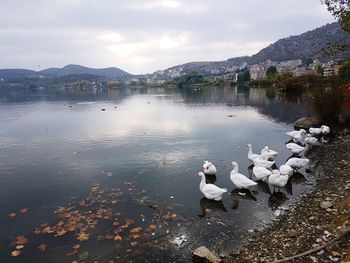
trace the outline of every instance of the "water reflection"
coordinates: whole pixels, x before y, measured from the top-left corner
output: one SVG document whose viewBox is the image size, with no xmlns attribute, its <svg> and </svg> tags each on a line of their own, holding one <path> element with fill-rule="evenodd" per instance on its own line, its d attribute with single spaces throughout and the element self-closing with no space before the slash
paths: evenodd
<svg viewBox="0 0 350 263">
<path fill-rule="evenodd" d="M 220 103 L 231 107 L 240 106 L 251 106 L 259 109 L 261 113 L 270 116 L 276 120 L 288 123 L 294 122 L 296 118 L 305 115 L 305 112 L 311 113 L 311 109 L 306 96 L 302 93 L 284 95 L 279 93 L 273 87 L 265 88 L 251 88 L 244 86 L 227 86 L 223 87 L 209 86 L 204 86 L 200 88 L 186 88 L 180 89 L 169 87 L 156 87 L 156 88 L 142 87 L 97 88 L 84 90 L 68 88 L 57 88 L 51 87 L 43 90 L 13 89 L 1 89 L 0 104 L 15 102 L 58 100 L 65 101 L 84 101 L 89 100 L 99 102 L 107 101 L 112 101 L 117 104 L 131 96 L 140 95 L 148 95 L 157 94 L 159 98 L 167 99 L 167 96 L 175 97 L 183 103 L 195 105 L 202 104 L 216 104 Z"/>
<path fill-rule="evenodd" d="M 200 200 L 200 205 L 202 212 L 202 214 L 198 216 L 201 218 L 203 217 L 207 217 L 211 215 L 216 211 L 220 211 L 227 212 L 223 202 L 221 201 L 210 200 L 204 197 Z"/>
<path fill-rule="evenodd" d="M 215 184 L 215 183 L 217 179 L 216 175 L 211 175 L 207 174 L 205 175 L 206 179 L 206 183 L 209 184 Z"/>
<path fill-rule="evenodd" d="M 257 201 L 257 199 L 251 191 L 247 189 L 239 189 L 235 188 L 235 189 L 231 191 L 231 197 L 238 200 L 240 199 L 244 200 L 248 200 Z"/>
<path fill-rule="evenodd" d="M 0 194 L 0 213 L 4 215 L 25 208 L 29 211 L 24 220 L 19 217 L 14 220 L 0 217 L 0 226 L 3 231 L 1 241 L 7 243 L 10 237 L 21 234 L 32 237 L 33 227 L 59 220 L 53 212 L 60 206 L 69 207 L 73 200 L 82 200 L 89 196 L 91 187 L 98 186 L 117 189 L 123 186 L 122 192 L 127 195 L 119 209 L 123 220 L 132 219 L 140 223 L 140 227 L 153 230 L 155 226 L 159 235 L 171 235 L 178 230 L 178 225 L 189 224 L 185 219 L 191 218 L 194 224 L 189 227 L 188 236 L 196 236 L 199 232 L 198 225 L 212 236 L 223 229 L 212 230 L 205 220 L 213 220 L 209 215 L 213 212 L 224 224 L 244 233 L 262 220 L 273 218 L 267 199 L 274 199 L 267 184 L 260 182 L 253 192 L 234 191 L 223 198 L 222 203 L 204 199 L 198 188 L 199 183 L 194 174 L 202 169 L 203 160 L 211 160 L 218 169 L 217 176 L 207 176 L 207 182 L 233 189 L 229 176 L 231 168 L 226 165 L 234 159 L 251 176 L 245 145 L 250 142 L 259 149 L 268 144 L 279 152 L 276 161 L 278 165 L 283 164 L 289 153 L 284 144 L 286 139 L 285 132 L 293 128 L 287 123 L 294 120 L 303 109 L 308 113 L 308 106 L 302 103 L 303 99 L 289 101 L 270 90 L 228 86 L 224 87 L 203 87 L 199 89 L 153 88 L 122 87 L 117 89 L 97 89 L 84 91 L 71 89 L 46 90 L 31 92 L 24 90 L 17 92 L 13 90 L 1 91 L 0 140 L 1 175 Z M 127 227 L 123 242 L 123 251 L 110 250 L 114 245 L 113 241 L 96 242 L 95 233 L 87 243 L 91 256 L 101 255 L 101 251 L 112 254 L 123 253 L 134 240 L 130 240 Z M 143 250 L 137 245 L 132 249 L 146 251 L 143 257 L 151 262 L 154 251 L 160 251 L 152 242 L 148 242 L 149 250 Z M 74 245 L 75 238 L 64 237 L 51 240 L 54 246 Z M 232 246 L 237 244 L 245 236 L 238 235 L 222 241 Z M 3 247 L 0 254 L 0 262 L 9 262 L 9 250 Z M 37 253 L 34 247 L 35 262 L 47 262 L 48 256 Z M 65 248 L 57 253 L 57 262 L 67 261 Z M 302 183 L 293 185 L 293 192 L 298 195 L 306 186 Z M 202 244 L 209 246 L 213 243 L 209 237 L 202 237 Z M 202 212 L 203 220 L 198 220 L 198 200 Z M 101 200 L 103 208 L 109 209 L 114 207 Z M 137 204 L 130 206 L 126 202 L 136 200 Z M 165 259 L 169 250 L 164 250 Z M 225 212 L 225 207 L 233 208 Z M 77 255 L 69 259 L 79 259 Z M 292 191 L 286 191 L 289 196 Z M 178 253 L 188 253 L 184 250 Z"/>
</svg>

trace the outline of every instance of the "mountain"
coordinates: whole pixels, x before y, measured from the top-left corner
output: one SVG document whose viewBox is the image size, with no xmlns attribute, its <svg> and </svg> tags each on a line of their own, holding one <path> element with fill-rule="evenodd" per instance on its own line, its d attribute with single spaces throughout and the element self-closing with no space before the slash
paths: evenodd
<svg viewBox="0 0 350 263">
<path fill-rule="evenodd" d="M 30 70 L 24 69 L 0 69 L 0 79 L 12 80 L 17 79 L 36 79 L 45 77 L 52 78 L 56 78 L 57 80 L 72 79 L 76 79 L 80 80 L 85 78 L 90 80 L 93 79 L 100 80 L 104 78 L 109 78 L 124 79 L 132 75 L 118 68 L 114 67 L 98 69 L 91 68 L 85 67 L 78 65 L 68 65 L 62 68 L 51 68 L 39 71 Z"/>
<path fill-rule="evenodd" d="M 255 64 L 269 60 L 278 62 L 288 60 L 301 59 L 305 58 L 318 59 L 322 61 L 327 61 L 337 59 L 344 59 L 350 57 L 350 33 L 344 31 L 338 23 L 332 23 L 326 25 L 299 35 L 281 39 L 258 52 L 249 59 L 249 64 Z M 324 50 L 328 45 L 347 44 L 348 48 L 344 51 L 336 55 L 328 55 Z"/>
<path fill-rule="evenodd" d="M 323 62 L 333 60 L 342 60 L 350 57 L 350 33 L 343 31 L 339 23 L 335 22 L 304 33 L 300 35 L 287 37 L 279 40 L 273 43 L 252 56 L 235 57 L 224 61 L 208 62 L 192 62 L 169 68 L 165 70 L 155 72 L 153 75 L 161 75 L 167 78 L 173 77 L 174 75 L 186 73 L 190 71 L 196 71 L 204 75 L 219 75 L 227 72 L 227 68 L 240 66 L 246 63 L 250 65 L 261 63 L 270 60 L 276 62 L 299 59 L 318 59 Z M 340 44 L 347 44 L 348 46 L 346 50 L 335 55 L 326 54 L 325 49 L 328 46 L 337 45 Z"/>
<path fill-rule="evenodd" d="M 27 77 L 31 77 L 35 76 L 35 77 L 39 75 L 38 72 L 32 70 L 20 69 L 0 69 L 0 78 L 4 78 L 13 79 Z"/>
<path fill-rule="evenodd" d="M 86 74 L 105 77 L 119 78 L 122 77 L 130 76 L 130 74 L 118 68 L 114 67 L 104 68 L 98 69 L 85 67 L 78 65 L 71 64 L 61 68 L 51 68 L 44 70 L 43 70 L 38 73 L 45 75 L 61 76 L 72 75 Z"/>
</svg>

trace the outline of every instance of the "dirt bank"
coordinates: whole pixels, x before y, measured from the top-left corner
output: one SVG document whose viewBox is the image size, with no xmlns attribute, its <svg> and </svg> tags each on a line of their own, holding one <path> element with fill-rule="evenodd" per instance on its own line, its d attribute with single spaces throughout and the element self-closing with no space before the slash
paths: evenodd
<svg viewBox="0 0 350 263">
<path fill-rule="evenodd" d="M 313 191 L 302 196 L 293 207 L 276 221 L 260 232 L 250 238 L 248 242 L 241 247 L 239 251 L 232 252 L 229 258 L 225 258 L 225 262 L 271 262 L 293 256 L 326 244 L 341 234 L 346 229 L 350 228 L 350 135 L 337 135 L 333 142 L 310 150 L 308 156 L 312 161 L 312 168 L 317 179 L 317 185 Z M 314 262 L 350 262 L 350 235 L 347 235 L 332 245 L 315 253 L 287 262 Z"/>
</svg>

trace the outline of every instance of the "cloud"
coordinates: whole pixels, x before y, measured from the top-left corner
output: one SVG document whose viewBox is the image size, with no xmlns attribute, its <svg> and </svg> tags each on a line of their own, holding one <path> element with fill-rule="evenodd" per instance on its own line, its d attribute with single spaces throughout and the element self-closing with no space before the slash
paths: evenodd
<svg viewBox="0 0 350 263">
<path fill-rule="evenodd" d="M 265 1 L 252 0 L 247 2 L 242 0 L 233 1 L 227 0 L 216 1 L 202 0 L 135 0 L 131 1 L 99 0 L 64 0 L 60 1 L 48 0 L 15 1 L 3 0 L 0 21 L 0 68 L 22 67 L 36 69 L 38 64 L 42 67 L 63 66 L 72 62 L 93 67 L 117 66 L 132 73 L 144 73 L 151 72 L 178 64 L 198 60 L 219 60 L 242 55 L 250 55 L 280 38 L 298 34 L 333 21 L 332 17 L 318 1 L 295 0 Z"/>
</svg>

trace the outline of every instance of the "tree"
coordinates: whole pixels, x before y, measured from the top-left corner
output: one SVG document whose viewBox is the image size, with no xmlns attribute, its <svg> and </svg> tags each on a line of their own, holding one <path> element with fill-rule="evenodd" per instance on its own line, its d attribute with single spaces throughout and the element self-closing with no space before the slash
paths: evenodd
<svg viewBox="0 0 350 263">
<path fill-rule="evenodd" d="M 237 77 L 237 81 L 238 83 L 242 83 L 249 82 L 251 78 L 249 70 L 248 69 L 243 72 L 238 73 Z"/>
<path fill-rule="evenodd" d="M 345 31 L 350 32 L 350 1 L 348 0 L 321 0 L 321 3 L 326 5 L 328 10 L 334 17 L 340 21 L 342 27 Z"/>
<path fill-rule="evenodd" d="M 350 81 L 350 60 L 349 60 L 345 62 L 344 62 L 340 68 L 339 71 L 339 78 L 346 81 Z"/>
<path fill-rule="evenodd" d="M 250 71 L 248 70 L 243 73 L 244 74 L 244 78 L 246 82 L 249 82 L 251 79 Z"/>
<path fill-rule="evenodd" d="M 319 66 L 318 64 L 316 70 L 319 75 L 323 76 L 324 70 L 324 69 L 320 63 Z"/>
<path fill-rule="evenodd" d="M 267 77 L 273 76 L 273 75 L 277 74 L 277 70 L 276 66 L 270 66 L 269 68 L 268 66 L 266 73 Z"/>
</svg>

